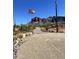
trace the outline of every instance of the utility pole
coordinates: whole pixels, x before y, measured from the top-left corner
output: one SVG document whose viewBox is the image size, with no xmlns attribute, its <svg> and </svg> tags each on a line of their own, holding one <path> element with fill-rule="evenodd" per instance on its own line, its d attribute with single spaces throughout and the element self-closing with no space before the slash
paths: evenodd
<svg viewBox="0 0 79 59">
<path fill-rule="evenodd" d="M 55 8 L 56 16 L 55 20 L 56 24 L 56 32 L 58 32 L 58 24 L 57 21 L 58 23 L 57 18 L 57 9 L 58 3 L 57 5 L 57 0 L 55 0 Z"/>
</svg>

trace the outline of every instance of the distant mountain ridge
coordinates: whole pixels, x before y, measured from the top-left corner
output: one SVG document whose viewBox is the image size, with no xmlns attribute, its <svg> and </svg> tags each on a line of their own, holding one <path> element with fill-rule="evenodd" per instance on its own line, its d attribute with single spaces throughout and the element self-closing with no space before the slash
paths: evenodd
<svg viewBox="0 0 79 59">
<path fill-rule="evenodd" d="M 28 23 L 32 24 L 42 24 L 51 23 L 55 22 L 56 17 L 55 16 L 51 17 L 53 16 L 50 16 L 46 18 L 35 17 L 30 20 L 32 21 Z M 64 23 L 65 23 L 65 17 L 63 16 L 57 16 L 57 22 Z"/>
</svg>

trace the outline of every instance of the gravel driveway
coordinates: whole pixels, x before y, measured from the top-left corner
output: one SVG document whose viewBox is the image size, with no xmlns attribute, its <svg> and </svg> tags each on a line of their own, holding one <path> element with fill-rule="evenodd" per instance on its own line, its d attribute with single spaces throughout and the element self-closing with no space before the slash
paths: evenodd
<svg viewBox="0 0 79 59">
<path fill-rule="evenodd" d="M 34 34 L 28 37 L 25 37 L 26 42 L 21 45 L 17 53 L 17 58 L 15 59 L 65 59 L 65 55 L 64 57 L 65 53 L 65 38 L 64 33 L 42 33 L 40 34 Z"/>
</svg>

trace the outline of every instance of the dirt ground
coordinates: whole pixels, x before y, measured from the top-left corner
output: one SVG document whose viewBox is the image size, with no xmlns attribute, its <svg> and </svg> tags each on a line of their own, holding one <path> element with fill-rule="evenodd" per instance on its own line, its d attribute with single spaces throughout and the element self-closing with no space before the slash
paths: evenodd
<svg viewBox="0 0 79 59">
<path fill-rule="evenodd" d="M 15 59 L 65 59 L 65 34 L 63 33 L 41 33 L 39 34 L 34 34 L 30 36 L 24 38 L 24 39 L 26 42 L 21 45 L 17 53 L 17 58 Z"/>
</svg>

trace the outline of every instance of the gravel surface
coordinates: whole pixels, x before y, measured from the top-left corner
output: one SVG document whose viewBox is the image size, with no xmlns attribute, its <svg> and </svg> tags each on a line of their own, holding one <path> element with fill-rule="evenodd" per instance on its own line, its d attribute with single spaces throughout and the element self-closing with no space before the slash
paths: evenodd
<svg viewBox="0 0 79 59">
<path fill-rule="evenodd" d="M 38 34 L 34 34 L 30 36 L 24 38 L 25 42 L 26 43 L 24 43 L 20 46 L 18 51 L 17 54 L 17 58 L 15 59 L 65 59 L 65 55 L 64 57 L 65 53 L 65 38 L 64 33 L 42 33 Z"/>
</svg>

